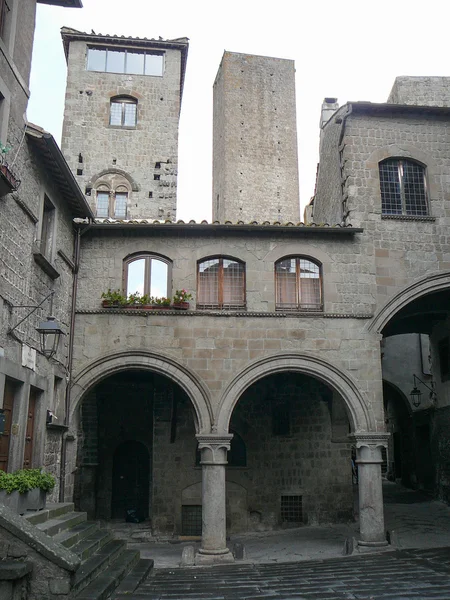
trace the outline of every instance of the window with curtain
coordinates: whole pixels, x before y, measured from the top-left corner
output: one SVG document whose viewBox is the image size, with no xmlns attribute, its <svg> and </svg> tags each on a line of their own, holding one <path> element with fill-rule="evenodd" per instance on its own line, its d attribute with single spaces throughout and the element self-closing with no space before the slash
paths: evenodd
<svg viewBox="0 0 450 600">
<path fill-rule="evenodd" d="M 286 311 L 320 311 L 323 309 L 322 300 L 322 277 L 320 264 L 313 261 L 308 258 L 300 256 L 294 256 L 281 259 L 275 265 L 276 299 L 276 309 Z"/>
<path fill-rule="evenodd" d="M 116 97 L 111 99 L 110 104 L 110 125 L 120 127 L 135 127 L 137 122 L 137 100 L 132 97 Z"/>
<path fill-rule="evenodd" d="M 139 254 L 125 260 L 124 265 L 124 287 L 127 295 L 137 292 L 142 296 L 144 294 L 155 297 L 171 297 L 171 291 L 169 283 L 171 274 L 171 263 L 169 259 L 149 254 Z"/>
<path fill-rule="evenodd" d="M 232 309 L 245 308 L 245 264 L 236 260 L 224 257 L 215 257 L 198 262 L 197 293 L 197 308 L 202 309 Z"/>
<path fill-rule="evenodd" d="M 387 159 L 379 164 L 380 187 L 382 204 L 382 215 L 396 215 L 425 216 L 429 214 L 425 172 L 425 166 L 407 159 Z"/>
</svg>

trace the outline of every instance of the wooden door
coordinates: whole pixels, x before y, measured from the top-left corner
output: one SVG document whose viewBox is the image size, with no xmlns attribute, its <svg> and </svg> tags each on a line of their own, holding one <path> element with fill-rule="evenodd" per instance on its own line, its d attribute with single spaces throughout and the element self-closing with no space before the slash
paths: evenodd
<svg viewBox="0 0 450 600">
<path fill-rule="evenodd" d="M 26 469 L 32 468 L 32 456 L 33 448 L 34 428 L 35 412 L 36 410 L 37 390 L 31 388 L 30 390 L 28 412 L 25 440 L 24 459 L 23 468 Z"/>
<path fill-rule="evenodd" d="M 10 380 L 6 380 L 5 383 L 3 404 L 3 408 L 5 417 L 5 427 L 4 434 L 0 436 L 0 470 L 7 471 L 8 469 L 8 464 L 9 450 L 11 435 L 11 431 L 13 411 L 15 391 L 16 387 Z"/>
</svg>

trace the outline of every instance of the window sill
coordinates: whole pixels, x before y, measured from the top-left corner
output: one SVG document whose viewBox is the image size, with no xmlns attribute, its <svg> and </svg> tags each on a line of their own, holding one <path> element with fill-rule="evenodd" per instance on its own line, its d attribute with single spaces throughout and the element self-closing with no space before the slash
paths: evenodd
<svg viewBox="0 0 450 600">
<path fill-rule="evenodd" d="M 136 130 L 137 128 L 137 126 L 131 126 L 113 125 L 108 125 L 109 130 L 110 129 L 119 130 Z"/>
<path fill-rule="evenodd" d="M 314 313 L 323 314 L 323 307 L 319 306 L 311 308 L 303 307 L 301 305 L 294 307 L 291 305 L 276 305 L 275 309 L 277 313 L 278 312 L 291 313 Z"/>
<path fill-rule="evenodd" d="M 59 278 L 60 274 L 46 257 L 39 251 L 34 251 L 33 254 L 34 260 L 50 278 L 54 280 Z"/>
<path fill-rule="evenodd" d="M 197 304 L 196 306 L 196 310 L 203 311 L 224 311 L 228 312 L 237 311 L 245 311 L 246 309 L 246 305 L 234 306 L 229 306 L 211 305 L 213 304 L 207 305 L 203 305 Z"/>
<path fill-rule="evenodd" d="M 434 222 L 437 218 L 427 215 L 420 216 L 418 215 L 403 215 L 397 214 L 399 215 L 382 214 L 381 217 L 382 220 L 392 220 L 409 221 L 430 222 Z"/>
</svg>

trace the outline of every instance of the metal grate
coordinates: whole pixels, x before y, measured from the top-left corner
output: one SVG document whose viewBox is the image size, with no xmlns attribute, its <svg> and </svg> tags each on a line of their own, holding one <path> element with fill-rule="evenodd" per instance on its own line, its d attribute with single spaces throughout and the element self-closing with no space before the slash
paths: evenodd
<svg viewBox="0 0 450 600">
<path fill-rule="evenodd" d="M 182 505 L 182 535 L 189 536 L 202 536 L 202 505 Z"/>
<path fill-rule="evenodd" d="M 302 508 L 302 496 L 298 495 L 281 495 L 281 523 L 300 523 L 303 521 Z"/>
<path fill-rule="evenodd" d="M 391 159 L 379 164 L 380 184 L 382 203 L 382 214 L 387 215 L 397 215 L 424 216 L 428 215 L 427 195 L 426 190 L 425 168 L 421 165 L 410 161 L 394 159 Z"/>
<path fill-rule="evenodd" d="M 241 308 L 245 308 L 245 268 L 244 264 L 234 260 L 219 257 L 210 259 L 203 261 L 198 264 L 198 279 L 197 308 L 204 309 L 218 309 L 229 310 Z"/>
<path fill-rule="evenodd" d="M 303 257 L 293 257 L 278 261 L 275 266 L 276 288 L 276 309 L 286 311 L 315 311 L 322 310 L 321 293 L 321 274 L 319 265 Z"/>
</svg>

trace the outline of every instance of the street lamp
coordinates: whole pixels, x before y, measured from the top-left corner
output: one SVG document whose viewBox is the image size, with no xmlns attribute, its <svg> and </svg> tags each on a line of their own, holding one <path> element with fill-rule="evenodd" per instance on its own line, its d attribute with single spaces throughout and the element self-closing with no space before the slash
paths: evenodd
<svg viewBox="0 0 450 600">
<path fill-rule="evenodd" d="M 8 333 L 11 333 L 43 304 L 46 300 L 50 298 L 50 314 L 47 318 L 47 320 L 40 323 L 36 330 L 39 334 L 40 338 L 40 351 L 48 358 L 53 357 L 57 352 L 61 336 L 65 334 L 60 325 L 51 314 L 53 310 L 53 297 L 55 292 L 51 291 L 38 305 L 17 305 L 13 307 L 29 308 L 33 309 L 13 327 L 8 330 Z"/>
<path fill-rule="evenodd" d="M 435 382 L 431 381 L 431 387 L 424 382 L 417 376 L 413 373 L 414 382 L 414 386 L 410 393 L 410 398 L 413 405 L 417 408 L 420 406 L 421 402 L 422 394 L 421 390 L 417 386 L 417 381 L 418 381 L 427 388 L 430 392 L 429 397 L 430 401 L 435 402 L 437 398 L 436 393 L 434 389 L 434 383 Z"/>
</svg>

